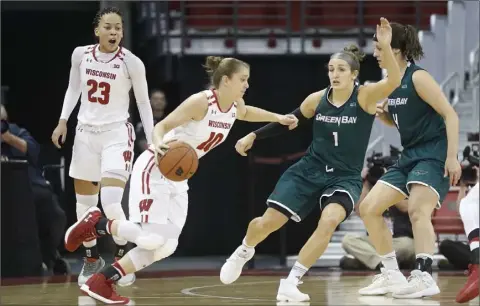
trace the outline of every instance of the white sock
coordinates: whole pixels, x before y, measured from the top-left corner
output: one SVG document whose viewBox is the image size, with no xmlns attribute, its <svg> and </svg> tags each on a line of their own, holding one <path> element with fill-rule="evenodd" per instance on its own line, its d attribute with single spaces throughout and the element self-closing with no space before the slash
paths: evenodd
<svg viewBox="0 0 480 306">
<path fill-rule="evenodd" d="M 106 186 L 101 188 L 101 192 L 100 195 L 101 199 L 102 207 L 107 218 L 112 220 L 126 220 L 125 214 L 121 205 L 121 202 L 125 188 L 117 187 Z M 126 245 L 127 241 L 116 236 L 111 236 L 116 244 L 121 246 Z"/>
<path fill-rule="evenodd" d="M 242 242 L 242 247 L 246 250 L 244 251 L 249 251 L 255 248 L 253 246 L 249 246 L 246 242 L 245 237 Z"/>
<path fill-rule="evenodd" d="M 390 270 L 399 270 L 399 269 L 396 257 L 395 251 L 392 252 L 379 257 L 383 258 L 382 259 L 382 263 L 385 269 Z"/>
<path fill-rule="evenodd" d="M 308 269 L 297 261 L 296 261 L 289 274 L 287 279 L 294 280 L 300 280 L 305 274 L 308 270 Z"/>
</svg>

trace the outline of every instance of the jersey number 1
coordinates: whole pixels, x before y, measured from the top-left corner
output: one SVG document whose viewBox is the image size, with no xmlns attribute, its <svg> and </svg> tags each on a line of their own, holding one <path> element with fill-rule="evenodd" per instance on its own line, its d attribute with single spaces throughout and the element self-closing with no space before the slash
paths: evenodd
<svg viewBox="0 0 480 306">
<path fill-rule="evenodd" d="M 223 140 L 224 136 L 222 133 L 219 133 L 211 132 L 209 138 L 204 142 L 197 146 L 197 149 L 206 152 L 213 148 L 217 145 Z"/>
<path fill-rule="evenodd" d="M 334 146 L 337 147 L 338 145 L 338 132 L 333 132 L 334 142 Z"/>
<path fill-rule="evenodd" d="M 87 81 L 87 86 L 91 87 L 88 92 L 88 100 L 93 103 L 97 102 L 103 105 L 105 105 L 109 103 L 110 88 L 110 84 L 105 82 L 101 82 L 99 83 L 95 80 L 91 79 Z M 96 97 L 92 96 L 98 91 L 96 90 L 100 89 L 100 97 Z"/>
</svg>

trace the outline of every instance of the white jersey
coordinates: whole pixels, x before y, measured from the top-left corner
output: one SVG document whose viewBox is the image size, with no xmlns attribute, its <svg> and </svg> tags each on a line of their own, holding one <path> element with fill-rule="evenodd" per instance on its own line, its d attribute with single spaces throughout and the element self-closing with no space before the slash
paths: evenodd
<svg viewBox="0 0 480 306">
<path fill-rule="evenodd" d="M 99 55 L 98 46 L 93 45 L 85 48 L 80 65 L 82 89 L 81 96 L 81 104 L 78 116 L 78 120 L 82 123 L 97 125 L 107 124 L 115 122 L 126 121 L 129 117 L 128 109 L 129 107 L 129 92 L 132 86 L 128 70 L 124 61 L 126 57 L 132 56 L 131 52 L 121 47 L 113 54 L 109 54 L 109 58 L 101 59 Z"/>
<path fill-rule="evenodd" d="M 237 108 L 235 101 L 228 111 L 224 112 L 220 110 L 216 95 L 212 90 L 205 90 L 204 93 L 206 94 L 208 101 L 208 110 L 205 116 L 202 120 L 198 121 L 191 120 L 191 121 L 168 132 L 164 137 L 164 143 L 171 139 L 174 139 L 185 142 L 192 146 L 196 151 L 198 158 L 200 158 L 206 154 L 226 139 L 236 119 Z"/>
<path fill-rule="evenodd" d="M 69 86 L 66 93 L 62 112 L 61 119 L 68 119 L 81 93 L 81 104 L 78 116 L 79 123 L 89 125 L 98 126 L 127 121 L 129 117 L 130 90 L 133 87 L 142 122 L 147 125 L 146 132 L 147 138 L 151 139 L 150 135 L 153 129 L 153 117 L 148 95 L 148 88 L 145 77 L 145 68 L 143 62 L 131 52 L 121 46 L 115 53 L 100 53 L 98 44 L 78 47 L 74 50 L 72 56 L 72 64 L 70 74 Z"/>
</svg>

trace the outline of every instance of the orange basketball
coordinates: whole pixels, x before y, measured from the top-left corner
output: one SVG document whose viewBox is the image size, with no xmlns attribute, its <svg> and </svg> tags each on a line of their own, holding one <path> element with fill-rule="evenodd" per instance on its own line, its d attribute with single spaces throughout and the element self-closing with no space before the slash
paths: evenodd
<svg viewBox="0 0 480 306">
<path fill-rule="evenodd" d="M 190 178 L 197 171 L 198 165 L 198 157 L 194 149 L 186 143 L 181 141 L 173 141 L 167 143 L 169 148 L 163 156 L 159 155 L 158 164 L 159 169 L 163 176 L 172 181 L 182 181 Z"/>
</svg>

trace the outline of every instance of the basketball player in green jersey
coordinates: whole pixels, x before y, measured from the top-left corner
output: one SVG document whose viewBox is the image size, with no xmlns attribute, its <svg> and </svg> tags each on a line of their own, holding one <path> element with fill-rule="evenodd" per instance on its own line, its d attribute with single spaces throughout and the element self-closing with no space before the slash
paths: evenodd
<svg viewBox="0 0 480 306">
<path fill-rule="evenodd" d="M 438 294 L 440 291 L 431 275 L 432 271 L 431 265 L 435 248 L 435 235 L 431 220 L 433 209 L 441 204 L 451 185 L 456 185 L 461 175 L 461 169 L 457 158 L 458 150 L 458 116 L 431 75 L 413 62 L 424 55 L 415 28 L 392 22 L 392 36 L 391 47 L 394 51 L 395 57 L 403 76 L 400 86 L 388 97 L 388 113 L 380 111 L 379 117 L 388 124 L 396 126 L 399 131 L 403 148 L 402 155 L 397 164 L 391 167 L 359 205 L 360 214 L 368 231 L 370 239 L 379 254 L 382 258 L 383 268 L 381 274 L 374 278 L 372 284 L 358 291 L 363 295 L 382 295 L 392 291 L 395 298 L 418 298 Z M 408 210 L 412 225 L 415 243 L 416 263 L 406 285 L 396 286 L 402 275 L 398 273 L 398 266 L 392 244 L 392 236 L 381 214 L 391 206 L 401 201 L 408 197 Z M 385 68 L 384 47 L 376 41 L 374 55 L 377 59 L 381 68 Z"/>
<path fill-rule="evenodd" d="M 390 47 L 391 35 L 391 28 L 387 20 L 382 17 L 381 25 L 377 27 L 377 35 L 385 61 L 389 77 L 379 82 L 360 87 L 356 82 L 363 56 L 355 46 L 333 55 L 328 64 L 330 84 L 326 89 L 313 93 L 307 97 L 293 114 L 297 116 L 300 125 L 313 117 L 313 139 L 305 156 L 283 174 L 267 201 L 268 208 L 263 215 L 251 221 L 243 242 L 226 261 L 220 272 L 220 280 L 227 285 L 238 279 L 245 263 L 253 257 L 256 245 L 263 241 L 269 234 L 279 229 L 290 219 L 298 222 L 305 218 L 317 204 L 322 211 L 318 226 L 301 250 L 298 259 L 287 278 L 281 280 L 277 295 L 277 301 L 308 302 L 309 296 L 299 291 L 300 279 L 324 252 L 337 226 L 350 215 L 361 192 L 362 185 L 361 174 L 378 101 L 387 98 L 400 83 L 400 71 Z M 236 150 L 243 155 L 252 147 L 254 140 L 268 137 L 285 131 L 280 126 L 270 124 L 246 136 L 237 143 Z"/>
</svg>

